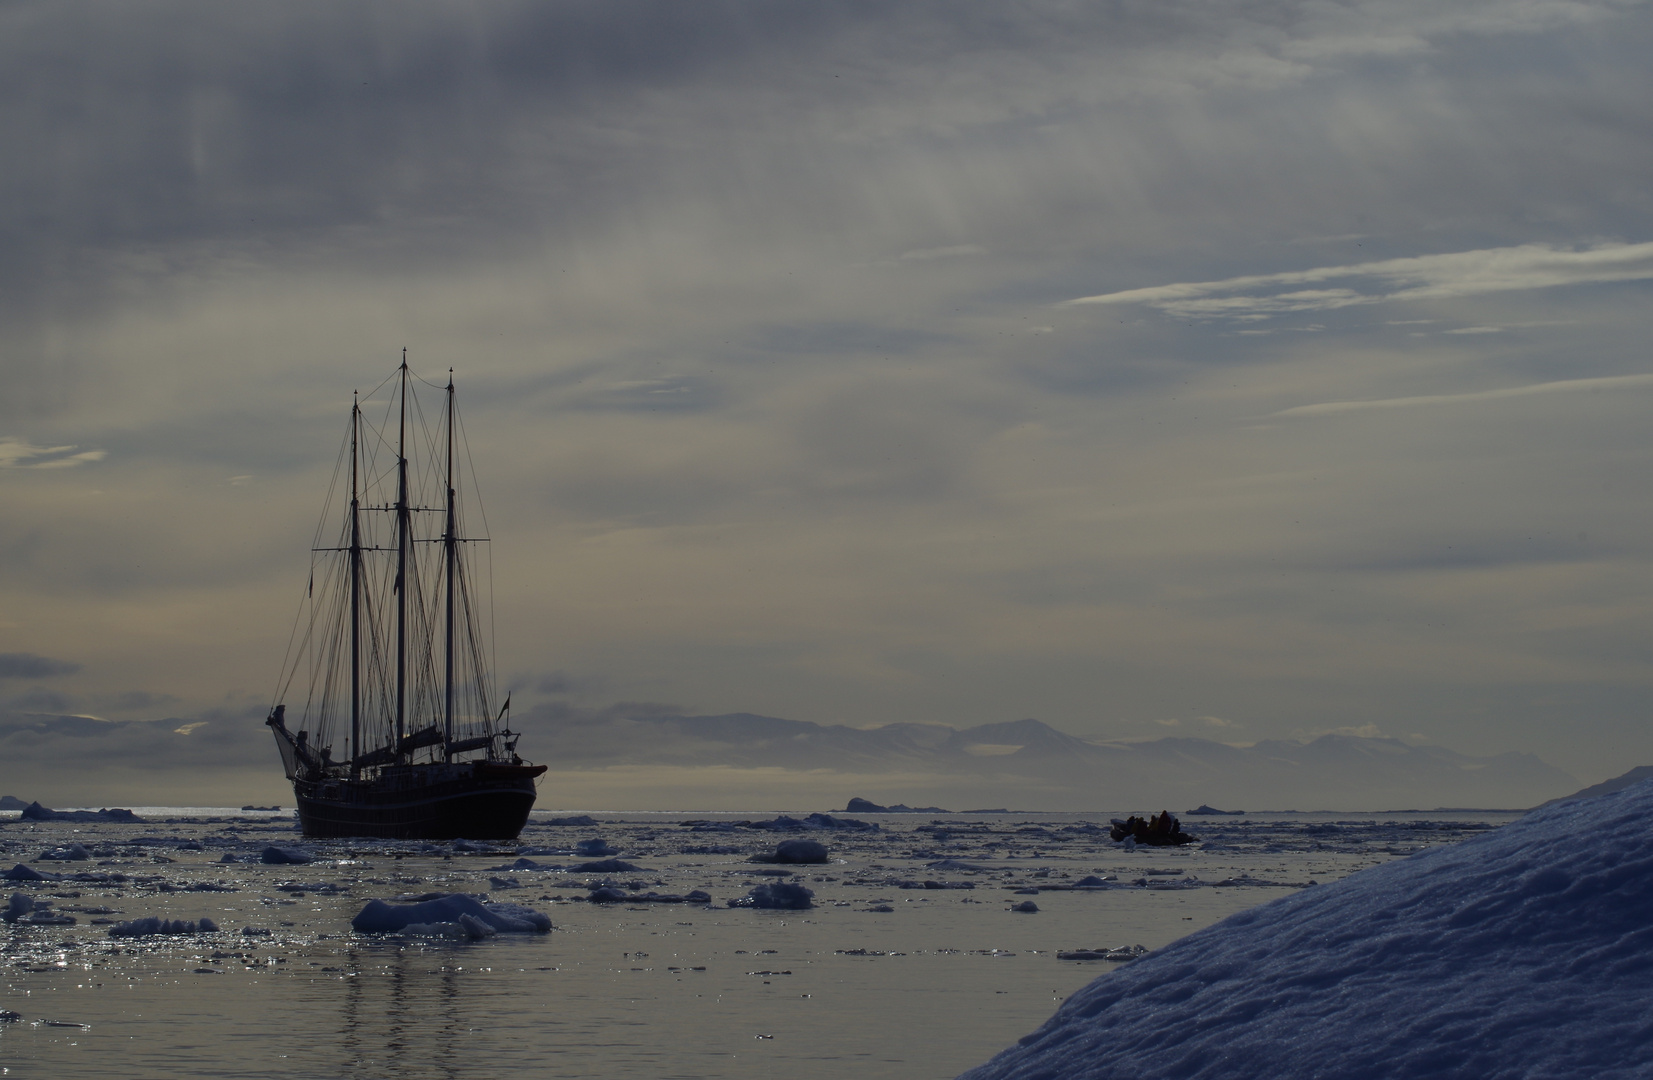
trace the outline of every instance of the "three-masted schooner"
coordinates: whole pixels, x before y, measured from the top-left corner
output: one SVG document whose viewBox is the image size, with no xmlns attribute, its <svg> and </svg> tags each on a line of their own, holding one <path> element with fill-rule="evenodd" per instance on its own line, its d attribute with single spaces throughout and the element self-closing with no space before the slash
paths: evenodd
<svg viewBox="0 0 1653 1080">
<path fill-rule="evenodd" d="M 470 552 L 485 540 L 463 520 L 459 483 L 473 474 L 455 461 L 462 444 L 451 369 L 442 410 L 435 418 L 423 414 L 405 354 L 394 375 L 365 397 L 355 396 L 321 527 L 313 544 L 310 583 L 276 700 L 268 719 L 294 791 L 303 834 L 315 837 L 366 836 L 403 839 L 510 838 L 520 833 L 535 799 L 535 780 L 547 767 L 526 763 L 515 753 L 519 736 L 508 729 L 509 696 L 498 711 L 490 672 L 489 593 Z M 288 729 L 286 695 L 304 670 L 309 683 L 296 733 Z M 342 525 L 335 509 L 347 490 Z"/>
</svg>

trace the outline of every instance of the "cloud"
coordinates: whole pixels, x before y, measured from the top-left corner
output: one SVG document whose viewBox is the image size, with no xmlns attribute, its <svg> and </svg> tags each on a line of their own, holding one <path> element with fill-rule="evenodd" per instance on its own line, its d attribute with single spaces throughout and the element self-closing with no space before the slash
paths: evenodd
<svg viewBox="0 0 1653 1080">
<path fill-rule="evenodd" d="M 1606 243 L 1574 249 L 1538 244 L 1422 256 L 1270 274 L 1240 276 L 1222 280 L 1148 287 L 1073 299 L 1059 306 L 1143 304 L 1179 318 L 1222 318 L 1247 321 L 1300 312 L 1325 311 L 1359 305 L 1405 301 L 1440 300 L 1520 290 L 1653 279 L 1653 242 L 1637 243 Z M 1289 288 L 1346 282 L 1331 288 Z"/>
<path fill-rule="evenodd" d="M 76 673 L 81 669 L 79 664 L 26 653 L 0 653 L 0 679 L 21 678 L 33 679 L 46 678 Z"/>
<path fill-rule="evenodd" d="M 1653 373 L 1632 375 L 1563 380 L 1485 391 L 1437 395 L 1428 395 L 1382 399 L 1328 402 L 1293 407 L 1270 414 L 1275 417 L 1300 417 L 1359 411 L 1468 403 L 1551 394 L 1653 388 Z"/>
<path fill-rule="evenodd" d="M 124 691 L 98 695 L 95 701 L 101 707 L 108 710 L 119 712 L 152 711 L 172 705 L 178 701 L 177 697 L 171 694 L 142 691 Z"/>
<path fill-rule="evenodd" d="M 33 689 L 7 702 L 5 707 L 25 712 L 44 714 L 70 714 L 76 705 L 75 699 L 59 692 L 42 689 Z"/>
<path fill-rule="evenodd" d="M 958 245 L 909 250 L 900 255 L 899 259 L 906 261 L 925 261 L 973 255 L 986 254 L 986 248 L 975 244 Z"/>
<path fill-rule="evenodd" d="M 1305 741 L 1311 741 L 1327 735 L 1335 735 L 1366 739 L 1383 739 L 1388 738 L 1376 723 L 1367 723 L 1362 725 L 1354 726 L 1349 725 L 1331 728 L 1298 729 L 1293 735 Z"/>
<path fill-rule="evenodd" d="M 73 453 L 79 448 L 73 445 L 46 447 L 35 446 L 26 441 L 12 437 L 0 438 L 0 468 L 23 469 L 39 469 L 70 468 L 101 460 L 107 455 L 105 450 L 93 450 Z"/>
</svg>

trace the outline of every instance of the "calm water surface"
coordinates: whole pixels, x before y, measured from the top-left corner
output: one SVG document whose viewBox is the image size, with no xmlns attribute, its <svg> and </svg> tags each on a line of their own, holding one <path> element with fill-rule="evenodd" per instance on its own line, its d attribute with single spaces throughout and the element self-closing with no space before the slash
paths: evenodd
<svg viewBox="0 0 1653 1080">
<path fill-rule="evenodd" d="M 808 833 L 830 845 L 834 861 L 794 878 L 817 894 L 807 912 L 726 908 L 761 880 L 746 859 L 789 835 L 721 824 L 773 815 L 698 815 L 714 825 L 683 825 L 692 815 L 602 815 L 595 826 L 552 826 L 538 813 L 518 845 L 537 863 L 566 867 L 588 860 L 549 853 L 601 836 L 640 870 L 615 874 L 510 870 L 517 848 L 480 852 L 378 841 L 306 843 L 318 861 L 297 867 L 220 860 L 255 858 L 266 845 L 301 843 L 287 816 L 151 807 L 143 824 L 0 822 L 0 860 L 82 878 L 8 885 L 76 920 L 73 926 L 5 926 L 0 1006 L 22 1016 L 0 1026 L 0 1067 L 11 1077 L 713 1078 L 948 1078 L 980 1062 L 1043 1022 L 1064 998 L 1113 965 L 1058 959 L 1058 951 L 1140 944 L 1152 950 L 1236 911 L 1432 844 L 1455 841 L 1511 819 L 1513 814 L 1306 815 L 1184 820 L 1204 841 L 1187 849 L 1126 849 L 1094 830 L 1111 815 L 875 816 L 879 831 Z M 548 912 L 555 932 L 464 942 L 355 934 L 349 922 L 366 901 L 441 891 L 481 894 Z M 217 933 L 112 939 L 111 924 L 147 916 L 216 921 Z M 585 902 L 586 886 L 604 881 L 641 893 L 710 892 L 715 905 Z M 78 842 L 89 851 L 86 861 L 41 861 L 40 854 Z M 1109 878 L 1109 889 L 1080 892 L 1059 888 L 1091 874 Z M 974 888 L 901 888 L 930 881 Z M 929 864 L 954 858 L 976 869 Z M 1037 914 L 1009 910 L 1031 899 Z"/>
</svg>

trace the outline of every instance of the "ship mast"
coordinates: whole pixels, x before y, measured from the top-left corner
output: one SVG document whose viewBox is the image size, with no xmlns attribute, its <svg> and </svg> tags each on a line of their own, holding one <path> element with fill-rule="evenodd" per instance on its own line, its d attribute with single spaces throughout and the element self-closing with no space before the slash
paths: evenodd
<svg viewBox="0 0 1653 1080">
<path fill-rule="evenodd" d="M 446 521 L 444 544 L 446 591 L 445 602 L 445 657 L 444 760 L 452 761 L 454 694 L 454 645 L 456 545 L 456 501 L 453 473 L 454 414 L 454 390 L 452 368 L 447 389 L 446 504 Z"/>
<path fill-rule="evenodd" d="M 360 641 L 361 547 L 359 507 L 358 454 L 358 436 L 360 420 L 359 402 L 353 392 L 351 431 L 351 503 L 350 532 L 351 646 L 350 666 L 351 674 L 351 715 L 350 768 L 352 777 L 359 775 L 360 768 L 358 761 L 361 755 L 360 734 Z"/>
<path fill-rule="evenodd" d="M 396 691 L 395 740 L 393 744 L 396 760 L 401 760 L 405 721 L 406 673 L 406 645 L 407 563 L 411 517 L 408 499 L 408 464 L 405 451 L 407 388 L 406 350 L 404 347 L 400 376 L 400 423 L 398 445 L 397 550 L 397 565 L 396 584 L 397 600 Z"/>
</svg>

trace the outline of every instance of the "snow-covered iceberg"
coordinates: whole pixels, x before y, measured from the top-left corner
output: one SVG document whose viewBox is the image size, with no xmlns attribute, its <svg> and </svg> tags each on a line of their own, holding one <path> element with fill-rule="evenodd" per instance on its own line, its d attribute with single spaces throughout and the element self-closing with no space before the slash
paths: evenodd
<svg viewBox="0 0 1653 1080">
<path fill-rule="evenodd" d="M 392 904 L 379 900 L 370 900 L 352 921 L 352 928 L 361 933 L 399 933 L 419 936 L 470 939 L 488 937 L 501 932 L 549 932 L 552 928 L 549 918 L 543 914 L 517 905 L 501 903 L 485 903 L 465 894 L 451 894 L 412 904 Z"/>
<path fill-rule="evenodd" d="M 1653 1011 L 1647 1008 L 1653 953 L 1653 781 L 1611 795 L 1545 807 L 1495 832 L 1448 847 L 1435 848 L 1243 912 L 1097 979 L 1067 1001 L 1043 1027 L 960 1079 L 1165 1080 L 1337 1077 L 1341 1080 L 1421 1078 L 1646 1077 L 1653 1062 Z"/>
</svg>

